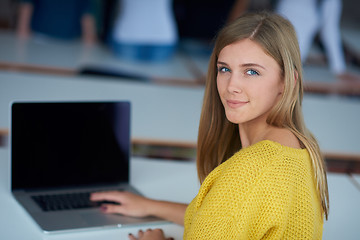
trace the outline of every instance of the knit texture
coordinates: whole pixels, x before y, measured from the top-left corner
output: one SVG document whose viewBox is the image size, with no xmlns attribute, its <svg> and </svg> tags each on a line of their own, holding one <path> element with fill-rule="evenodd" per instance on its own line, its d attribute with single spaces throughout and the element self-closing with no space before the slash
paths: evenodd
<svg viewBox="0 0 360 240">
<path fill-rule="evenodd" d="M 190 204 L 186 211 L 184 224 L 185 228 L 184 239 L 218 239 L 222 240 L 231 239 L 322 239 L 323 215 L 314 179 L 310 156 L 306 149 L 296 149 L 284 146 L 272 141 L 264 140 L 241 150 L 216 168 L 208 175 L 202 184 L 198 194 Z"/>
</svg>

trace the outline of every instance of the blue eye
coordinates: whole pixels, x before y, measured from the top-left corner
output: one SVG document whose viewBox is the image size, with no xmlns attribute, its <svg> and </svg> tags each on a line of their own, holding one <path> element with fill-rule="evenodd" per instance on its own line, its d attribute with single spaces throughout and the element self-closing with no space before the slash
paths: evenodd
<svg viewBox="0 0 360 240">
<path fill-rule="evenodd" d="M 258 75 L 260 74 L 256 71 L 252 69 L 248 70 L 246 72 L 247 75 Z"/>
<path fill-rule="evenodd" d="M 223 67 L 218 67 L 218 72 L 224 73 L 227 72 L 231 72 L 229 68 Z"/>
</svg>

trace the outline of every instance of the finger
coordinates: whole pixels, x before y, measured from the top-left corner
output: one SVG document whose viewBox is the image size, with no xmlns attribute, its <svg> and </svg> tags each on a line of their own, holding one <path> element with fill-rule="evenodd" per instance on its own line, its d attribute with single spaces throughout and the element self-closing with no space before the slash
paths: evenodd
<svg viewBox="0 0 360 240">
<path fill-rule="evenodd" d="M 162 229 L 158 228 L 157 228 L 153 230 L 152 231 L 153 231 L 157 233 L 164 234 Z M 151 232 L 151 228 L 150 230 Z"/>
<path fill-rule="evenodd" d="M 145 233 L 144 232 L 144 236 L 148 237 L 150 236 L 154 237 L 155 236 L 157 240 L 160 236 L 162 240 L 163 239 L 165 238 L 165 237 L 162 229 L 156 228 L 158 229 L 147 229 Z"/>
<path fill-rule="evenodd" d="M 138 234 L 139 239 L 143 237 L 144 235 L 144 233 L 141 229 L 140 231 L 139 229 Z"/>
<path fill-rule="evenodd" d="M 137 239 L 134 235 L 130 233 L 128 236 L 130 240 L 137 240 Z"/>
<path fill-rule="evenodd" d="M 101 210 L 106 213 L 111 213 L 126 214 L 126 212 L 123 206 L 119 205 L 109 204 L 105 204 L 101 205 Z"/>
<path fill-rule="evenodd" d="M 122 196 L 122 192 L 116 191 L 113 191 L 109 192 L 102 192 L 92 193 L 90 196 L 90 200 L 93 201 L 112 201 L 117 202 L 121 200 Z"/>
<path fill-rule="evenodd" d="M 93 199 L 101 199 L 111 197 L 117 196 L 119 192 L 117 191 L 106 191 L 102 192 L 94 192 L 90 194 L 90 198 Z"/>
</svg>

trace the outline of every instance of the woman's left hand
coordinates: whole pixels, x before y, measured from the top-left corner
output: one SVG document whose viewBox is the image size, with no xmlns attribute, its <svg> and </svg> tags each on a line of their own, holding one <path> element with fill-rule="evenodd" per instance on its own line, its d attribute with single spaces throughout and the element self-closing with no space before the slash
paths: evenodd
<svg viewBox="0 0 360 240">
<path fill-rule="evenodd" d="M 132 240 L 173 240 L 173 238 L 166 238 L 162 230 L 160 229 L 149 229 L 145 231 L 139 230 L 138 235 L 138 237 L 134 236 L 133 234 L 129 234 L 129 239 Z"/>
</svg>

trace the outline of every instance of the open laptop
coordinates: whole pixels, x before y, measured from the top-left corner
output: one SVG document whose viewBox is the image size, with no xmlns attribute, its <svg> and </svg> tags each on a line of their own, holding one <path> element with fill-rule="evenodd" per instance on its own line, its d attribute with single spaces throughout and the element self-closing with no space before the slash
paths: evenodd
<svg viewBox="0 0 360 240">
<path fill-rule="evenodd" d="M 94 203 L 89 201 L 89 193 L 97 191 L 116 190 L 138 192 L 129 185 L 130 135 L 130 103 L 126 101 L 117 102 L 14 102 L 11 106 L 11 186 L 12 194 L 38 224 L 44 232 L 49 233 L 89 228 L 119 227 L 129 225 L 161 222 L 163 220 L 151 217 L 145 218 L 133 218 L 114 214 L 110 215 L 102 213 L 99 208 L 102 203 Z"/>
</svg>

